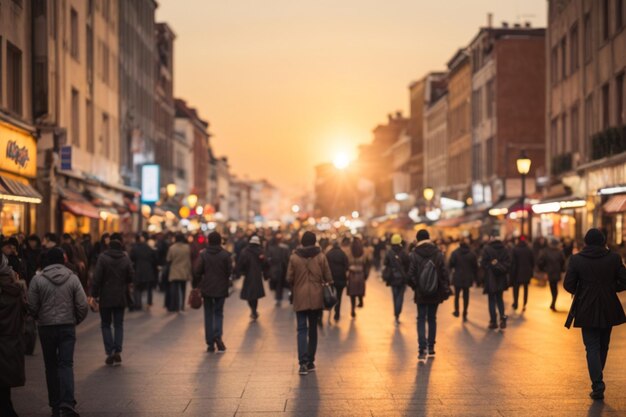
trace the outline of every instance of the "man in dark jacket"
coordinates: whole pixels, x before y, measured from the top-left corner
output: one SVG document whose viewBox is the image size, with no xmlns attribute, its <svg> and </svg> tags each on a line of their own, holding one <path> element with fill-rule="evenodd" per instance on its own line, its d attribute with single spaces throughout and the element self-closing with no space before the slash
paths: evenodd
<svg viewBox="0 0 626 417">
<path fill-rule="evenodd" d="M 449 263 L 449 268 L 452 274 L 452 283 L 455 287 L 454 310 L 453 315 L 459 318 L 459 302 L 460 294 L 463 293 L 463 321 L 467 322 L 467 316 L 469 303 L 470 289 L 475 281 L 477 280 L 478 262 L 476 255 L 471 250 L 467 241 L 464 238 L 459 247 L 452 254 Z"/>
<path fill-rule="evenodd" d="M 265 255 L 261 246 L 261 242 L 259 237 L 255 235 L 250 238 L 249 244 L 242 252 L 237 261 L 237 273 L 244 276 L 244 280 L 240 294 L 240 298 L 247 301 L 251 310 L 251 318 L 254 322 L 259 318 L 258 309 L 258 299 L 265 297 L 265 293 L 263 280 L 269 269 Z"/>
<path fill-rule="evenodd" d="M 193 288 L 200 288 L 204 301 L 205 338 L 208 352 L 215 352 L 215 344 L 219 353 L 224 353 L 226 349 L 223 339 L 223 313 L 225 301 L 229 294 L 230 278 L 232 274 L 232 265 L 231 254 L 222 248 L 222 236 L 217 232 L 213 232 L 208 235 L 208 248 L 200 253 L 199 258 L 195 266 L 194 275 L 192 284 Z"/>
<path fill-rule="evenodd" d="M 481 265 L 485 272 L 484 293 L 488 295 L 488 299 L 490 319 L 489 329 L 498 329 L 496 310 L 496 305 L 500 316 L 500 328 L 504 330 L 507 326 L 507 319 L 503 299 L 503 293 L 509 286 L 509 274 L 511 266 L 511 258 L 508 249 L 504 246 L 503 242 L 496 237 L 493 237 L 489 244 L 484 247 Z"/>
<path fill-rule="evenodd" d="M 559 247 L 559 241 L 555 239 L 552 239 L 549 246 L 542 251 L 537 262 L 539 269 L 547 274 L 552 297 L 552 301 L 550 307 L 551 311 L 556 311 L 556 302 L 558 294 L 558 285 L 561 279 L 561 275 L 565 270 L 565 257 L 562 251 Z"/>
<path fill-rule="evenodd" d="M 597 229 L 590 229 L 584 238 L 585 246 L 581 252 L 571 257 L 569 263 L 564 282 L 564 288 L 569 292 L 575 295 L 575 300 L 570 313 L 574 315 L 574 327 L 582 328 L 582 334 L 587 353 L 586 358 L 592 386 L 591 399 L 600 400 L 604 398 L 605 385 L 603 381 L 603 371 L 607 358 L 612 327 L 626 322 L 626 316 L 616 292 L 624 289 L 617 281 L 626 282 L 626 270 L 619 255 L 606 248 L 606 239 L 603 233 Z"/>
<path fill-rule="evenodd" d="M 45 364 L 49 403 L 54 416 L 68 417 L 79 415 L 75 410 L 73 363 L 74 350 L 76 339 L 75 327 L 85 319 L 88 311 L 87 299 L 79 279 L 71 270 L 64 266 L 65 260 L 65 255 L 62 249 L 55 247 L 49 249 L 46 258 L 47 266 L 32 279 L 28 294 L 28 303 L 31 314 L 38 320 L 40 340 Z"/>
<path fill-rule="evenodd" d="M 517 244 L 513 249 L 511 254 L 512 260 L 511 273 L 510 275 L 513 288 L 513 310 L 517 310 L 518 306 L 519 292 L 520 286 L 523 286 L 524 291 L 523 300 L 523 311 L 525 311 L 527 305 L 529 284 L 533 275 L 535 262 L 533 252 L 523 235 Z"/>
<path fill-rule="evenodd" d="M 127 306 L 127 295 L 129 291 L 129 287 L 133 281 L 134 271 L 129 257 L 123 250 L 122 242 L 113 238 L 109 244 L 109 248 L 102 253 L 98 258 L 95 269 L 93 286 L 91 292 L 92 297 L 98 301 L 101 320 L 101 329 L 106 356 L 105 363 L 110 366 L 120 366 L 122 361 L 121 356 L 123 341 L 123 329 L 124 313 Z M 113 322 L 114 334 L 110 328 Z"/>
<path fill-rule="evenodd" d="M 9 265 L 6 257 L 0 254 L 0 416 L 13 417 L 18 416 L 13 407 L 11 399 L 11 387 L 22 387 L 25 383 L 25 373 L 24 350 L 22 339 L 26 305 L 24 287 L 18 282 L 17 277 Z"/>
<path fill-rule="evenodd" d="M 147 305 L 149 309 L 152 305 L 153 287 L 157 284 L 158 266 L 157 252 L 147 244 L 148 234 L 144 232 L 137 235 L 136 242 L 133 246 L 130 252 L 130 257 L 135 271 L 133 283 L 133 291 L 134 305 L 132 310 L 140 311 L 143 307 L 142 301 L 144 290 L 147 294 Z"/>
<path fill-rule="evenodd" d="M 427 230 L 419 230 L 416 236 L 418 244 L 411 253 L 408 277 L 408 284 L 413 288 L 418 311 L 417 323 L 419 351 L 418 361 L 422 362 L 426 361 L 428 348 L 428 356 L 435 357 L 436 330 L 437 328 L 436 317 L 438 306 L 449 296 L 449 277 L 443 254 L 435 244 L 430 240 L 430 236 Z M 420 284 L 421 274 L 429 261 L 433 263 L 437 276 L 437 284 L 436 291 L 432 294 L 425 294 Z M 428 323 L 428 339 L 426 335 L 426 319 Z"/>
<path fill-rule="evenodd" d="M 402 244 L 402 237 L 398 234 L 394 234 L 391 239 L 391 250 L 386 253 L 384 261 L 384 268 L 383 277 L 387 285 L 391 287 L 393 299 L 395 321 L 396 325 L 400 324 L 399 318 L 402 310 L 407 281 L 410 260 L 408 254 L 406 253 Z"/>
<path fill-rule="evenodd" d="M 334 320 L 339 322 L 340 316 L 342 295 L 347 284 L 347 273 L 349 269 L 349 260 L 344 250 L 341 249 L 338 241 L 335 241 L 332 247 L 326 255 L 333 279 L 334 286 L 337 293 L 337 303 L 335 306 Z"/>
<path fill-rule="evenodd" d="M 270 280 L 270 286 L 275 292 L 276 306 L 280 306 L 282 302 L 284 289 L 286 285 L 286 276 L 290 253 L 289 247 L 282 242 L 282 235 L 278 234 L 270 241 L 266 252 L 269 266 Z"/>
</svg>

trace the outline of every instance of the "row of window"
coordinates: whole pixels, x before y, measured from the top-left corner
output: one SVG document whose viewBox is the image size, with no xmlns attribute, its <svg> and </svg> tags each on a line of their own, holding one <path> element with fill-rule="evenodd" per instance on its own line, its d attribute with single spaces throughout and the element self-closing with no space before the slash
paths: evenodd
<svg viewBox="0 0 626 417">
<path fill-rule="evenodd" d="M 79 91 L 72 87 L 71 98 L 71 113 L 72 117 L 71 124 L 71 130 L 70 132 L 72 145 L 81 148 L 81 137 L 80 122 L 81 118 L 80 105 L 81 101 Z M 101 144 L 100 153 L 107 158 L 111 158 L 113 152 L 111 140 L 111 125 L 110 116 L 105 112 L 101 112 L 101 129 L 99 139 Z M 94 109 L 93 103 L 90 99 L 86 99 L 85 102 L 86 139 L 87 137 L 86 148 L 87 152 L 91 153 L 95 153 Z"/>
<path fill-rule="evenodd" d="M 496 152 L 495 147 L 495 141 L 493 137 L 488 139 L 484 143 L 484 155 L 483 152 L 483 143 L 475 143 L 472 148 L 472 179 L 475 181 L 481 181 L 484 177 L 489 178 L 495 174 L 495 156 Z"/>
<path fill-rule="evenodd" d="M 98 40 L 97 49 L 99 62 L 98 71 L 99 78 L 107 85 L 113 86 L 112 82 L 114 81 L 111 76 L 111 64 L 116 65 L 115 57 L 112 55 L 106 42 Z M 78 12 L 73 8 L 71 8 L 70 15 L 70 54 L 77 62 L 80 58 L 80 45 L 79 22 Z M 93 30 L 90 24 L 86 24 L 85 28 L 86 44 L 86 63 L 87 79 L 90 84 L 93 80 L 94 54 L 94 37 Z M 108 0 L 103 3 L 108 4 Z"/>
<path fill-rule="evenodd" d="M 18 116 L 23 116 L 23 100 L 22 95 L 23 85 L 22 62 L 22 52 L 18 47 L 7 41 L 6 42 L 5 52 L 3 55 L 3 46 L 2 37 L 0 37 L 0 105 L 3 105 L 10 112 Z M 2 80 L 6 79 L 6 103 L 2 103 L 3 93 L 3 87 Z M 6 74 L 3 78 L 2 70 L 3 66 L 3 56 L 6 57 Z"/>
<path fill-rule="evenodd" d="M 495 113 L 495 90 L 494 79 L 491 79 L 483 86 L 472 92 L 472 126 L 475 128 L 479 126 L 484 120 L 488 120 L 494 117 Z"/>
</svg>

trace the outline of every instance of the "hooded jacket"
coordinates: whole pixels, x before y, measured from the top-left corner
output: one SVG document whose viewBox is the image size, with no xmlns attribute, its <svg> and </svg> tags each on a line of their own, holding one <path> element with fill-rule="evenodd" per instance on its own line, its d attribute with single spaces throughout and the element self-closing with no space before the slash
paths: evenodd
<svg viewBox="0 0 626 417">
<path fill-rule="evenodd" d="M 314 246 L 309 246 L 297 249 L 293 255 L 291 255 L 288 267 L 287 280 L 292 289 L 293 295 L 293 307 L 296 312 L 311 310 L 320 310 L 324 308 L 323 295 L 323 284 L 332 284 L 333 280 L 328 261 L 325 255 L 321 253 L 321 248 Z"/>
<path fill-rule="evenodd" d="M 450 270 L 453 271 L 452 280 L 452 284 L 457 288 L 470 288 L 477 279 L 478 263 L 477 257 L 471 250 L 468 245 L 463 243 L 452 254 L 449 263 Z"/>
<path fill-rule="evenodd" d="M 76 325 L 84 320 L 88 311 L 87 299 L 79 279 L 73 272 L 63 265 L 59 264 L 51 264 L 36 274 L 31 283 L 28 294 L 29 311 L 38 322 L 39 326 L 60 325 Z"/>
<path fill-rule="evenodd" d="M 486 245 L 483 251 L 482 256 L 481 265 L 485 272 L 484 294 L 494 294 L 508 289 L 509 285 L 509 275 L 511 267 L 511 258 L 508 250 L 500 240 L 495 240 Z"/>
<path fill-rule="evenodd" d="M 126 297 L 128 285 L 133 282 L 134 273 L 130 258 L 122 250 L 114 249 L 108 249 L 99 256 L 97 262 L 94 274 L 94 280 L 91 295 L 95 298 L 99 298 L 100 307 L 105 308 L 122 308 L 127 306 L 127 297 Z"/>
<path fill-rule="evenodd" d="M 262 278 L 268 274 L 269 267 L 262 249 L 258 244 L 249 244 L 241 253 L 237 266 L 239 275 L 244 275 L 244 280 L 239 298 L 246 300 L 256 300 L 265 296 L 265 292 Z"/>
<path fill-rule="evenodd" d="M 406 285 L 410 263 L 410 258 L 401 245 L 392 245 L 390 250 L 386 253 L 383 267 L 391 269 L 390 280 L 386 283 L 390 286 L 394 286 L 398 287 Z"/>
<path fill-rule="evenodd" d="M 349 260 L 345 252 L 338 246 L 333 246 L 330 250 L 326 255 L 331 272 L 335 287 L 344 288 L 347 284 L 347 273 L 349 269 Z"/>
<path fill-rule="evenodd" d="M 0 266 L 0 387 L 14 387 L 23 386 L 25 382 L 25 370 L 23 336 L 24 319 L 26 307 L 24 290 L 22 286 L 13 280 L 13 272 L 4 257 L 0 255 L 2 262 Z"/>
<path fill-rule="evenodd" d="M 408 282 L 415 292 L 414 300 L 416 304 L 438 304 L 442 302 L 446 299 L 446 294 L 449 290 L 450 283 L 448 271 L 445 265 L 444 256 L 437 246 L 430 241 L 426 240 L 418 243 L 411 253 L 410 257 L 409 276 Z M 422 263 L 428 260 L 432 261 L 436 267 L 438 282 L 438 290 L 435 294 L 428 296 L 421 294 L 414 284 L 419 278 Z"/>
<path fill-rule="evenodd" d="M 617 294 L 617 281 L 619 277 L 626 280 L 626 270 L 619 255 L 602 246 L 585 246 L 581 252 L 571 257 L 568 266 L 564 282 L 564 288 L 572 294 L 577 293 L 577 307 L 575 312 L 574 327 L 597 328 L 606 328 L 626 323 L 626 317 L 622 306 Z"/>
<path fill-rule="evenodd" d="M 232 262 L 230 253 L 225 250 L 219 245 L 212 245 L 200 253 L 199 258 L 195 266 L 193 285 L 194 288 L 199 288 L 204 297 L 218 298 L 227 297 L 229 294 L 230 278 L 232 274 Z"/>
</svg>

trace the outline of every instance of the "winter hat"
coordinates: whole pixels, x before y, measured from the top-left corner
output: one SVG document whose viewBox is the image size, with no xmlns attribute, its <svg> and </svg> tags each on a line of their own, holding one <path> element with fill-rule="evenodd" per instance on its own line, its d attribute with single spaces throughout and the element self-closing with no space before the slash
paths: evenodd
<svg viewBox="0 0 626 417">
<path fill-rule="evenodd" d="M 48 265 L 59 264 L 64 265 L 65 263 L 65 252 L 59 247 L 54 247 L 49 250 L 46 256 L 46 264 Z"/>
<path fill-rule="evenodd" d="M 584 238 L 585 244 L 591 246 L 604 246 L 606 243 L 606 238 L 604 234 L 600 230 L 596 228 L 591 228 L 586 234 Z"/>
<path fill-rule="evenodd" d="M 208 236 L 208 241 L 209 245 L 213 246 L 217 246 L 221 244 L 222 240 L 222 239 L 221 235 L 217 232 L 213 231 L 215 232 L 211 232 Z"/>
<path fill-rule="evenodd" d="M 306 247 L 307 246 L 311 246 L 315 245 L 316 241 L 316 235 L 312 232 L 308 231 L 303 234 L 301 241 L 301 244 Z"/>
<path fill-rule="evenodd" d="M 424 229 L 417 231 L 416 240 L 419 242 L 431 239 L 428 231 Z"/>
<path fill-rule="evenodd" d="M 391 239 L 391 244 L 394 245 L 401 245 L 402 243 L 402 237 L 398 234 L 394 234 Z"/>
<path fill-rule="evenodd" d="M 255 235 L 250 238 L 249 243 L 253 245 L 259 245 L 261 244 L 260 239 L 259 237 Z"/>
</svg>

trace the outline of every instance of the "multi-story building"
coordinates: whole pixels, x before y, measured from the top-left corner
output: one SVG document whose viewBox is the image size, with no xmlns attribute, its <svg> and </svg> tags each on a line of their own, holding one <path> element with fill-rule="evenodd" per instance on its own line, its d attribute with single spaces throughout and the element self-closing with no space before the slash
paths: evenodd
<svg viewBox="0 0 626 417">
<path fill-rule="evenodd" d="M 230 218 L 229 203 L 230 187 L 231 179 L 229 163 L 227 157 L 217 158 L 216 165 L 217 201 L 215 201 L 214 206 L 217 216 L 219 220 L 226 220 Z"/>
<path fill-rule="evenodd" d="M 448 114 L 447 74 L 429 75 L 426 80 L 425 97 L 425 106 L 423 114 L 424 119 L 423 124 L 424 184 L 434 190 L 436 200 L 447 190 L 448 144 L 447 130 Z"/>
<path fill-rule="evenodd" d="M 173 86 L 174 64 L 174 46 L 175 34 L 167 23 L 157 23 L 156 28 L 156 59 L 154 118 L 155 148 L 155 161 L 160 167 L 160 185 L 164 186 L 174 182 L 175 174 L 173 167 L 174 129 L 175 108 L 174 103 Z"/>
<path fill-rule="evenodd" d="M 158 5 L 155 0 L 135 0 L 131 1 L 119 1 L 117 28 L 119 32 L 119 59 L 116 63 L 119 67 L 119 134 L 121 139 L 120 154 L 122 173 L 125 182 L 130 185 L 139 186 L 141 165 L 155 162 L 156 145 L 155 126 L 156 67 L 157 57 L 155 37 L 155 11 Z M 108 2 L 96 2 L 104 7 Z M 95 2 L 84 2 L 90 4 Z"/>
<path fill-rule="evenodd" d="M 463 202 L 472 202 L 468 199 L 471 195 L 471 157 L 472 153 L 471 112 L 472 78 L 469 56 L 466 49 L 461 49 L 448 61 L 448 80 L 447 145 L 448 156 L 447 161 L 447 184 L 445 196 Z"/>
<path fill-rule="evenodd" d="M 532 166 L 527 183 L 527 192 L 532 193 L 535 188 L 534 176 L 544 170 L 545 130 L 542 126 L 545 119 L 545 29 L 534 29 L 529 24 L 509 26 L 505 22 L 501 28 L 487 27 L 481 28 L 469 45 L 472 69 L 472 197 L 474 204 L 496 205 L 491 213 L 499 213 L 495 227 L 503 234 L 519 232 L 519 222 L 504 222 L 519 215 L 515 209 L 518 205 L 521 194 L 521 178 L 516 167 L 516 160 L 524 150 L 531 159 Z M 527 214 L 526 206 L 521 209 Z"/>
<path fill-rule="evenodd" d="M 31 60 L 32 53 L 31 20 L 31 1 L 14 1 L 2 0 L 0 4 L 0 234 L 9 235 L 19 232 L 28 233 L 35 231 L 35 208 L 41 203 L 42 197 L 34 188 L 37 169 L 37 148 L 31 98 L 32 91 Z"/>
<path fill-rule="evenodd" d="M 626 210 L 626 124 L 624 80 L 626 65 L 626 0 L 580 0 L 558 1 L 550 0 L 549 5 L 547 40 L 547 115 L 545 119 L 546 141 L 546 163 L 555 183 L 546 196 L 561 203 L 539 206 L 542 233 L 580 238 L 586 229 L 593 226 L 602 227 L 607 231 L 611 243 L 620 245 L 625 234 L 624 217 Z"/>
<path fill-rule="evenodd" d="M 410 105 L 410 112 L 407 132 L 411 139 L 411 154 L 409 164 L 410 186 L 410 194 L 416 199 L 420 199 L 422 195 L 422 191 L 425 185 L 423 181 L 424 177 L 423 130 L 423 120 L 425 92 L 425 77 L 420 80 L 412 83 L 409 85 Z"/>
</svg>

